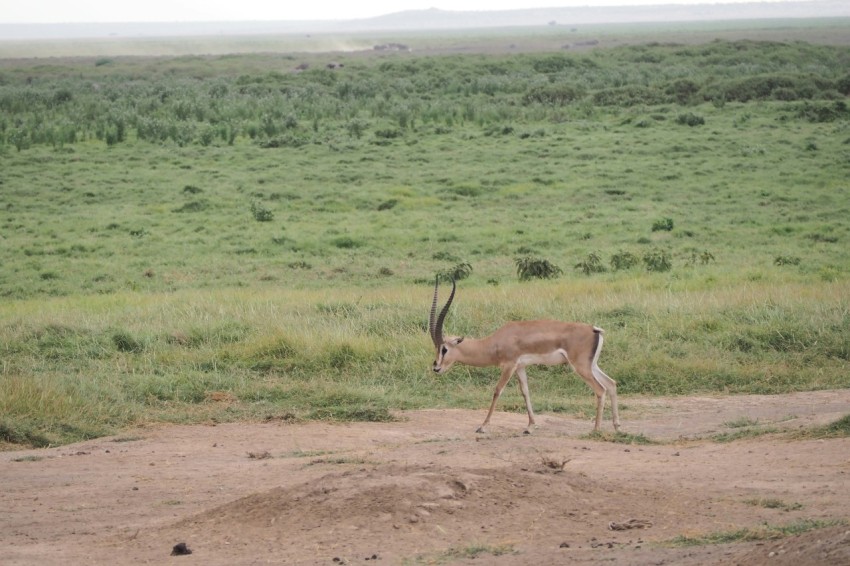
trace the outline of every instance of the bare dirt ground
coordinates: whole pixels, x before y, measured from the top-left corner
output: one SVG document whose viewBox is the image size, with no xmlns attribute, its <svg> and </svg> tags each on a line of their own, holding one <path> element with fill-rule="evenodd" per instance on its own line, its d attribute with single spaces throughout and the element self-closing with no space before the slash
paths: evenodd
<svg viewBox="0 0 850 566">
<path fill-rule="evenodd" d="M 622 398 L 623 431 L 664 442 L 656 445 L 626 445 L 581 438 L 590 430 L 590 422 L 554 415 L 540 415 L 541 426 L 530 436 L 521 435 L 527 418 L 522 414 L 496 413 L 488 435 L 474 433 L 485 411 L 433 410 L 402 413 L 397 423 L 279 423 L 146 427 L 124 435 L 57 448 L 0 452 L 0 562 L 6 565 L 53 564 L 373 564 L 597 564 L 768 564 L 773 565 L 850 564 L 850 524 L 846 523 L 772 540 L 691 546 L 669 545 L 673 539 L 789 525 L 802 520 L 848 520 L 850 511 L 850 439 L 792 440 L 780 434 L 722 443 L 709 440 L 713 434 L 733 432 L 746 423 L 791 430 L 830 422 L 850 413 L 850 389 L 774 396 Z M 171 555 L 176 544 L 185 543 L 191 554 Z"/>
</svg>

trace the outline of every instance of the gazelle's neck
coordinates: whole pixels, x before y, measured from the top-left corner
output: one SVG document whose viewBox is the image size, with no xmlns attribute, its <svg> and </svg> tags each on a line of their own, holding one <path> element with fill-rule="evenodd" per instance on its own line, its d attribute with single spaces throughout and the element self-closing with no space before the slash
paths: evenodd
<svg viewBox="0 0 850 566">
<path fill-rule="evenodd" d="M 477 367 L 486 367 L 496 365 L 493 360 L 492 353 L 487 343 L 487 339 L 466 338 L 456 346 L 459 355 L 457 361 L 464 364 Z"/>
</svg>

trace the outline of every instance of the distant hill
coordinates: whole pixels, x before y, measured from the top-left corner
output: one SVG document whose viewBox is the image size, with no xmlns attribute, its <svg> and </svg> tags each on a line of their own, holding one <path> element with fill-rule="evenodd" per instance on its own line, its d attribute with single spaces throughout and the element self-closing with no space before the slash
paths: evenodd
<svg viewBox="0 0 850 566">
<path fill-rule="evenodd" d="M 374 29 L 420 30 L 523 26 L 653 22 L 787 18 L 850 17 L 850 2 L 843 0 L 816 0 L 796 2 L 754 2 L 731 4 L 718 4 L 629 6 L 542 8 L 502 11 L 447 11 L 435 9 L 399 12 L 366 20 L 349 22 L 348 25 Z"/>
<path fill-rule="evenodd" d="M 850 3 L 846 0 L 812 0 L 783 2 L 753 2 L 730 4 L 709 3 L 692 5 L 677 5 L 541 8 L 495 11 L 452 11 L 433 9 L 397 12 L 373 18 L 349 20 L 301 21 L 182 22 L 34 24 L 0 24 L 0 40 L 121 37 L 126 38 L 193 36 L 235 36 L 304 33 L 338 33 L 381 30 L 412 31 L 530 26 L 687 21 L 850 17 Z"/>
</svg>

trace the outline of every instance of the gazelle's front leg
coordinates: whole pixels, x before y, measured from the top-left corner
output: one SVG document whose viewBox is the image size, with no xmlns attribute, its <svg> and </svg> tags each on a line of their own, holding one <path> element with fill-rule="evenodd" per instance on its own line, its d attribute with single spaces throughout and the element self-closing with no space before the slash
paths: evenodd
<svg viewBox="0 0 850 566">
<path fill-rule="evenodd" d="M 496 387 L 490 407 L 485 419 L 481 426 L 475 431 L 478 433 L 483 433 L 487 431 L 485 429 L 488 424 L 494 411 L 497 402 L 515 370 L 515 366 L 511 365 L 503 367 L 500 379 Z"/>
<path fill-rule="evenodd" d="M 528 386 L 528 378 L 524 367 L 521 366 L 516 369 L 519 381 L 521 392 L 525 401 L 529 421 L 528 426 L 524 432 L 524 434 L 531 434 L 532 430 L 536 427 L 535 419 Z"/>
</svg>

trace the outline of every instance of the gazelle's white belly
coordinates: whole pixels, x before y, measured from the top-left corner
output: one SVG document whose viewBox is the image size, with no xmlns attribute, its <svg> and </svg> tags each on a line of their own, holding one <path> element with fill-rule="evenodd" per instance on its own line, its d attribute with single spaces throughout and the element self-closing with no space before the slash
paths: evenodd
<svg viewBox="0 0 850 566">
<path fill-rule="evenodd" d="M 538 365 L 557 365 L 566 363 L 569 360 L 566 353 L 562 348 L 549 353 L 539 354 L 524 354 L 519 357 L 517 361 L 517 366 Z"/>
</svg>

